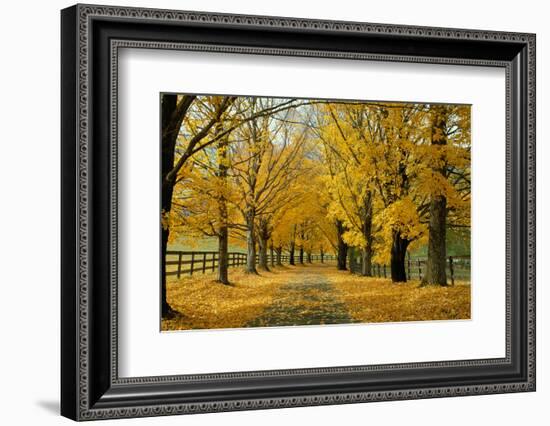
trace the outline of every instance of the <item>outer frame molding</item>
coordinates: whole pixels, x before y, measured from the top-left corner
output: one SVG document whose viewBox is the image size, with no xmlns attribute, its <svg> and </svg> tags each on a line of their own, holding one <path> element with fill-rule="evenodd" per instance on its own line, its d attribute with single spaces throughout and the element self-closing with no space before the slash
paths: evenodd
<svg viewBox="0 0 550 426">
<path fill-rule="evenodd" d="M 527 34 L 254 16 L 249 16 L 88 5 L 77 5 L 62 11 L 62 286 L 61 290 L 62 340 L 61 413 L 75 420 L 161 415 L 468 395 L 535 390 L 535 35 Z M 169 376 L 120 379 L 117 373 L 117 174 L 116 170 L 117 154 L 117 50 L 122 47 L 196 50 L 275 55 L 293 55 L 366 60 L 462 64 L 505 67 L 507 76 L 507 213 L 507 253 L 506 266 L 507 288 L 507 337 L 505 358 L 461 361 L 233 373 L 185 376 Z"/>
</svg>

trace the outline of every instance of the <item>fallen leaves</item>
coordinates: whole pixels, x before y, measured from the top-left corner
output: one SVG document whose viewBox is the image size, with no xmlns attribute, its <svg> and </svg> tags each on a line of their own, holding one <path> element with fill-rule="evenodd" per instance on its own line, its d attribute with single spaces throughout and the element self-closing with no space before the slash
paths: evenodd
<svg viewBox="0 0 550 426">
<path fill-rule="evenodd" d="M 240 268 L 232 268 L 229 273 L 230 285 L 225 285 L 215 281 L 215 274 L 195 275 L 191 277 L 169 280 L 167 284 L 167 299 L 172 308 L 179 313 L 175 318 L 162 321 L 162 330 L 209 329 L 242 327 L 249 321 L 260 315 L 263 310 L 272 303 L 274 294 L 278 291 L 279 287 L 287 282 L 291 273 L 285 268 L 276 268 L 269 272 L 261 272 L 261 275 L 247 274 Z"/>
<path fill-rule="evenodd" d="M 389 279 L 356 276 L 344 271 L 337 271 L 334 266 L 317 264 L 304 267 L 290 267 L 276 268 L 269 272 L 261 272 L 261 275 L 247 274 L 241 269 L 234 268 L 230 270 L 230 280 L 233 284 L 228 286 L 215 282 L 215 274 L 195 275 L 191 277 L 169 280 L 167 284 L 167 297 L 170 304 L 179 314 L 175 318 L 162 321 L 162 330 L 208 329 L 293 325 L 360 322 L 364 323 L 383 322 L 469 319 L 471 314 L 470 284 L 462 283 L 450 287 L 429 286 L 421 287 L 418 281 L 395 284 Z"/>
<path fill-rule="evenodd" d="M 339 291 L 340 296 L 347 306 L 350 314 L 356 320 L 362 322 L 385 322 L 471 319 L 471 302 L 470 285 L 466 283 L 458 283 L 454 286 L 441 287 L 437 286 L 428 286 L 420 287 L 418 280 L 405 283 L 392 283 L 390 279 L 364 277 L 350 274 L 344 271 L 332 271 L 327 274 L 331 282 Z"/>
</svg>

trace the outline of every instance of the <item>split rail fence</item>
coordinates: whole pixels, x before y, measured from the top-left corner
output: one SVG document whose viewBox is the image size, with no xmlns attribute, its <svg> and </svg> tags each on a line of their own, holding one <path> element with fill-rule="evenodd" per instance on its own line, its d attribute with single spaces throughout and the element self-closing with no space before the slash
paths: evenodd
<svg viewBox="0 0 550 426">
<path fill-rule="evenodd" d="M 452 285 L 457 281 L 461 281 L 470 282 L 471 262 L 470 256 L 449 256 L 446 260 L 446 267 L 447 277 Z M 413 258 L 407 257 L 405 264 L 406 274 L 407 280 L 417 280 L 421 281 L 426 271 L 427 258 Z M 389 265 L 372 264 L 372 276 L 383 278 L 391 278 L 391 270 Z M 360 273 L 362 269 L 362 261 L 360 256 L 348 258 L 348 266 L 353 273 Z"/>
<path fill-rule="evenodd" d="M 219 261 L 219 255 L 217 251 L 167 251 L 166 258 L 166 276 L 177 276 L 178 279 L 183 275 L 191 275 L 199 273 L 213 272 L 217 269 Z M 245 266 L 247 261 L 247 254 L 240 252 L 228 252 L 228 266 L 232 267 Z M 312 262 L 322 262 L 335 260 L 335 256 L 325 254 L 322 256 L 318 254 L 310 256 Z M 276 265 L 277 256 L 268 254 L 267 259 L 268 265 L 272 266 Z M 281 263 L 286 264 L 290 264 L 290 258 L 289 254 L 281 254 Z M 295 265 L 300 263 L 298 253 L 295 253 Z M 303 264 L 309 263 L 307 255 L 304 253 Z M 258 254 L 256 257 L 256 265 L 259 261 Z"/>
</svg>

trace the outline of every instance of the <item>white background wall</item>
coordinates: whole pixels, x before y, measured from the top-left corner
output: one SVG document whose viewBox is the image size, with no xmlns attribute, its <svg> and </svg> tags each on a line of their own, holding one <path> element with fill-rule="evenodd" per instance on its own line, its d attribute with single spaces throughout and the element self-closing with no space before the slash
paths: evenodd
<svg viewBox="0 0 550 426">
<path fill-rule="evenodd" d="M 59 134 L 59 10 L 72 4 L 66 1 L 55 0 L 46 2 L 30 1 L 11 2 L 2 4 L 0 67 L 0 196 L 2 201 L 0 209 L 0 417 L 2 424 L 68 424 L 68 420 L 58 416 L 59 392 Z M 549 159 L 548 135 L 544 120 L 550 113 L 548 82 L 550 71 L 550 29 L 547 22 L 548 12 L 543 1 L 464 1 L 458 2 L 397 0 L 380 2 L 350 0 L 318 1 L 279 0 L 267 2 L 248 0 L 208 0 L 114 1 L 103 0 L 104 4 L 302 17 L 420 25 L 533 32 L 537 33 L 538 194 L 538 389 L 536 393 L 363 404 L 147 419 L 119 420 L 120 424 L 166 424 L 211 425 L 223 423 L 227 425 L 288 424 L 392 424 L 452 426 L 485 423 L 512 425 L 528 422 L 535 425 L 548 424 L 550 396 L 550 360 L 548 348 L 550 330 L 548 268 L 544 268 L 550 254 L 544 240 L 550 237 L 548 224 L 544 220 L 549 215 L 550 197 L 544 186 L 550 185 L 550 171 L 545 165 Z"/>
</svg>

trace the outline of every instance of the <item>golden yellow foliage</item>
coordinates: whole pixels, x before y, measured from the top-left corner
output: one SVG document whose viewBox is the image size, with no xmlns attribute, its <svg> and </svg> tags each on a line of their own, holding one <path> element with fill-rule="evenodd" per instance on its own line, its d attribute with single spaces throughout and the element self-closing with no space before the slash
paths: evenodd
<svg viewBox="0 0 550 426">
<path fill-rule="evenodd" d="M 362 275 L 370 275 L 371 263 L 401 265 L 403 273 L 392 272 L 394 281 L 404 281 L 404 256 L 425 246 L 428 240 L 444 242 L 447 228 L 459 227 L 469 231 L 470 221 L 471 162 L 470 105 L 445 104 L 301 100 L 285 98 L 196 96 L 177 134 L 174 163 L 180 164 L 172 188 L 171 204 L 161 213 L 162 228 L 169 230 L 168 243 L 196 249 L 203 238 L 217 239 L 221 252 L 238 246 L 247 248 L 250 273 L 255 269 L 253 259 L 258 252 L 259 268 L 266 269 L 267 252 L 311 258 L 312 254 L 344 253 L 347 245 L 362 259 Z M 171 304 L 187 316 L 177 319 L 184 328 L 197 327 L 242 326 L 272 300 L 280 282 L 273 277 L 240 276 L 233 270 L 235 287 L 225 287 L 209 282 L 209 277 L 182 280 L 181 284 L 169 283 Z M 436 198 L 444 199 L 440 223 L 444 230 L 436 233 L 432 218 L 437 218 L 433 206 Z M 385 292 L 387 297 L 394 293 L 413 298 L 414 283 Z M 226 276 L 223 262 L 219 276 Z M 241 310 L 235 315 L 231 302 Z M 199 136 L 200 147 L 193 145 Z M 377 284 L 364 278 L 369 286 Z"/>
</svg>

